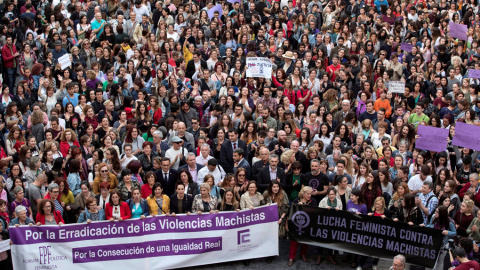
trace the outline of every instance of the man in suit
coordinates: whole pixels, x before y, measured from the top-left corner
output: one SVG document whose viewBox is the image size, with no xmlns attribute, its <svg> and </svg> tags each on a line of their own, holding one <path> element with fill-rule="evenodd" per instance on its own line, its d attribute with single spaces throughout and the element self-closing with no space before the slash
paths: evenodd
<svg viewBox="0 0 480 270">
<path fill-rule="evenodd" d="M 269 158 L 269 166 L 262 168 L 259 172 L 258 176 L 258 180 L 259 192 L 262 193 L 267 189 L 269 185 L 272 180 L 276 180 L 279 181 L 282 187 L 285 188 L 286 184 L 286 175 L 284 170 L 278 167 L 279 159 L 278 155 L 274 154 L 272 154 Z"/>
<path fill-rule="evenodd" d="M 246 171 L 246 179 L 252 179 L 250 178 L 251 172 L 251 167 L 249 163 L 244 157 L 244 152 L 242 148 L 238 148 L 233 151 L 233 158 L 234 162 L 233 173 L 236 173 L 237 169 L 240 168 L 244 168 Z"/>
<path fill-rule="evenodd" d="M 228 131 L 228 135 L 229 141 L 226 141 L 222 144 L 220 152 L 221 161 L 221 165 L 224 169 L 225 171 L 229 173 L 233 172 L 234 163 L 233 156 L 233 151 L 238 148 L 242 148 L 244 154 L 247 150 L 247 145 L 245 141 L 241 140 L 238 139 L 238 131 L 235 129 L 231 129 Z"/>
<path fill-rule="evenodd" d="M 207 63 L 203 60 L 201 58 L 200 53 L 197 49 L 194 53 L 193 51 L 193 56 L 192 60 L 188 61 L 186 68 L 186 77 L 192 79 L 192 77 L 196 71 L 197 70 L 200 68 L 203 69 L 208 69 L 208 67 Z"/>
<path fill-rule="evenodd" d="M 196 181 L 198 173 L 198 171 L 204 167 L 204 165 L 198 164 L 196 162 L 196 157 L 194 153 L 191 152 L 187 154 L 186 161 L 187 164 L 184 165 L 180 167 L 178 171 L 180 172 L 185 169 L 190 172 L 191 175 L 193 180 Z"/>
<path fill-rule="evenodd" d="M 178 171 L 173 169 L 170 169 L 170 159 L 165 157 L 161 159 L 161 169 L 156 171 L 155 173 L 157 177 L 157 183 L 158 181 L 161 185 L 163 189 L 163 193 L 170 197 L 174 194 L 175 188 L 175 183 L 177 182 L 178 178 Z"/>
</svg>

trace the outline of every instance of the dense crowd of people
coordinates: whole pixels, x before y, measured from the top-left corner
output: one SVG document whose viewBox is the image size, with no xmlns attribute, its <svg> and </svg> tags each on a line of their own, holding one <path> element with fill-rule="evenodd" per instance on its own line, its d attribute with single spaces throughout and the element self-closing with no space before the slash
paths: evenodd
<svg viewBox="0 0 480 270">
<path fill-rule="evenodd" d="M 342 0 L 283 1 L 255 0 L 242 1 L 116 0 L 17 0 L 0 3 L 0 35 L 2 80 L 0 98 L 0 219 L 2 238 L 8 238 L 8 226 L 35 225 L 56 225 L 104 220 L 116 221 L 160 215 L 195 214 L 244 210 L 275 202 L 279 210 L 279 238 L 286 236 L 289 205 L 297 204 L 355 212 L 443 230 L 444 240 L 436 270 L 456 264 L 447 254 L 449 245 L 461 246 L 470 261 L 480 258 L 477 244 L 480 240 L 479 152 L 451 144 L 457 122 L 480 126 L 479 81 L 471 70 L 480 70 L 480 15 L 477 0 L 458 1 Z M 416 148 L 417 129 L 420 124 L 450 130 L 446 151 L 434 152 Z M 272 61 L 272 78 L 246 77 L 247 57 L 265 57 Z M 288 264 L 293 265 L 299 245 L 301 259 L 307 261 L 307 246 L 291 241 Z M 449 31 L 450 22 L 468 26 L 466 41 L 453 38 Z M 359 270 L 365 266 L 368 257 L 348 254 L 343 257 Z M 333 250 L 319 248 L 316 264 L 326 257 L 329 264 L 337 264 Z M 392 82 L 405 82 L 405 93 L 391 92 Z M 8 252 L 0 254 L 0 264 L 8 262 Z"/>
</svg>

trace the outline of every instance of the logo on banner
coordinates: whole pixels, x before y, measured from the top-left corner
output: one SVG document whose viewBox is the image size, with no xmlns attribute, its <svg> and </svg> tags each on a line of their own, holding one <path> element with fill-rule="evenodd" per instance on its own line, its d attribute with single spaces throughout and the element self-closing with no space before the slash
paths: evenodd
<svg viewBox="0 0 480 270">
<path fill-rule="evenodd" d="M 39 263 L 42 264 L 50 264 L 51 248 L 51 246 L 40 246 L 39 249 L 39 254 L 40 258 Z"/>
<path fill-rule="evenodd" d="M 249 243 L 250 241 L 250 230 L 248 229 L 244 230 L 242 230 L 237 232 L 237 244 L 240 245 L 245 243 Z"/>
<path fill-rule="evenodd" d="M 310 219 L 308 215 L 303 211 L 297 211 L 292 217 L 292 221 L 298 228 L 297 230 L 300 236 L 301 234 L 305 232 L 302 229 L 307 227 L 309 225 L 310 221 Z"/>
</svg>

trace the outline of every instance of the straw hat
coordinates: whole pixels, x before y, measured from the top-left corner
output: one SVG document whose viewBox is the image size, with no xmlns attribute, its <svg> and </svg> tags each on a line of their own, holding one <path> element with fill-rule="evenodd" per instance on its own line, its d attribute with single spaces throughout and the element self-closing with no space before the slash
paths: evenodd
<svg viewBox="0 0 480 270">
<path fill-rule="evenodd" d="M 285 54 L 282 55 L 283 59 L 284 58 L 295 60 L 295 56 L 294 56 L 292 51 L 286 51 Z"/>
</svg>

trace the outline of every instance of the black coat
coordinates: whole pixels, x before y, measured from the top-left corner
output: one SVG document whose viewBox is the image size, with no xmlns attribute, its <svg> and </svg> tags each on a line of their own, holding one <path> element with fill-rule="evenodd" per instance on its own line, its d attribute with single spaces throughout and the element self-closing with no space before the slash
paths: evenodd
<svg viewBox="0 0 480 270">
<path fill-rule="evenodd" d="M 186 77 L 191 79 L 196 71 L 195 66 L 194 60 L 192 59 L 187 63 L 186 70 L 185 75 L 186 73 Z M 207 63 L 204 60 L 200 59 L 200 64 L 202 69 L 208 69 Z"/>
<path fill-rule="evenodd" d="M 189 195 L 185 195 L 183 199 L 182 206 L 182 212 L 180 213 L 184 213 L 191 212 L 192 208 L 193 198 Z M 176 194 L 175 194 L 170 197 L 170 213 L 172 213 L 181 214 L 177 211 L 174 211 L 178 209 L 178 203 L 179 199 L 178 199 Z"/>
<path fill-rule="evenodd" d="M 226 141 L 222 144 L 220 152 L 220 164 L 225 171 L 225 172 L 229 173 L 233 173 L 234 162 L 233 159 L 233 151 L 232 142 L 228 141 Z M 237 148 L 242 148 L 244 151 L 244 153 L 247 153 L 247 145 L 245 141 L 241 140 L 237 140 L 237 144 L 238 142 Z"/>
<path fill-rule="evenodd" d="M 144 172 L 151 171 L 153 168 L 153 161 L 154 159 L 157 155 L 152 151 L 150 155 L 150 161 L 147 157 L 145 153 L 142 153 L 138 158 L 138 159 L 142 164 L 142 168 Z"/>
<path fill-rule="evenodd" d="M 171 169 L 169 170 L 168 183 L 164 178 L 164 174 L 162 170 L 161 169 L 156 171 L 155 172 L 155 173 L 157 177 L 156 181 L 160 183 L 163 189 L 163 193 L 167 195 L 168 196 L 172 196 L 175 192 L 175 184 L 178 180 L 178 171 Z"/>
<path fill-rule="evenodd" d="M 263 168 L 259 171 L 259 172 L 257 176 L 258 182 L 258 188 L 261 193 L 267 189 L 269 185 L 272 180 L 270 177 L 270 167 L 268 166 Z M 282 188 L 285 189 L 286 187 L 286 175 L 284 170 L 280 168 L 277 167 L 277 178 L 279 178 Z"/>
</svg>

